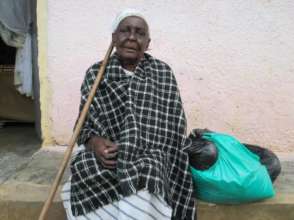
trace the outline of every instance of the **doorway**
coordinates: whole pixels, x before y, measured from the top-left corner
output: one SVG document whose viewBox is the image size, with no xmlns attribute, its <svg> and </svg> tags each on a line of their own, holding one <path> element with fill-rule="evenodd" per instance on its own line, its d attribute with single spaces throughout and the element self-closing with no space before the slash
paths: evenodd
<svg viewBox="0 0 294 220">
<path fill-rule="evenodd" d="M 39 81 L 37 63 L 37 39 L 36 16 L 36 0 L 21 1 L 11 0 L 1 0 L 0 5 L 0 165 L 2 168 L 0 174 L 0 183 L 6 179 L 7 175 L 11 174 L 22 165 L 22 157 L 28 158 L 41 147 L 41 142 L 39 88 Z M 22 87 L 23 84 L 28 82 L 28 78 L 31 85 L 31 92 L 26 88 Z M 23 75 L 18 75 L 17 70 L 21 71 Z M 25 44 L 29 38 L 29 46 Z M 19 40 L 22 36 L 24 41 Z M 21 27 L 25 31 L 22 33 Z M 29 69 L 28 72 L 23 70 Z"/>
</svg>

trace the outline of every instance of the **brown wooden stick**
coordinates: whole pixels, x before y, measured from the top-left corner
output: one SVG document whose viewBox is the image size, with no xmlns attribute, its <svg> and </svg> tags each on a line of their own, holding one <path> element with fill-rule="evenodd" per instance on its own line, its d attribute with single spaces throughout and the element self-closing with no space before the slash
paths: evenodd
<svg viewBox="0 0 294 220">
<path fill-rule="evenodd" d="M 71 157 L 72 152 L 78 136 L 88 112 L 88 110 L 92 102 L 93 98 L 101 80 L 103 75 L 109 58 L 113 49 L 113 44 L 111 43 L 106 54 L 98 73 L 89 95 L 87 101 L 84 106 L 81 113 L 75 128 L 66 151 L 60 168 L 51 188 L 49 195 L 43 207 L 39 217 L 39 220 L 45 220 L 49 209 L 55 196 L 57 190 L 60 183 L 66 167 Z"/>
</svg>

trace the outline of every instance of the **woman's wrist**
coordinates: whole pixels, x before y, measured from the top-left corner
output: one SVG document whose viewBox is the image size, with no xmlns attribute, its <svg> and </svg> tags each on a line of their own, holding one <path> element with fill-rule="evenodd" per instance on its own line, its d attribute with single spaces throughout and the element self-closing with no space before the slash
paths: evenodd
<svg viewBox="0 0 294 220">
<path fill-rule="evenodd" d="M 93 137 L 95 136 L 91 136 L 86 140 L 85 145 L 86 149 L 92 151 L 93 151 L 94 146 L 93 143 Z"/>
</svg>

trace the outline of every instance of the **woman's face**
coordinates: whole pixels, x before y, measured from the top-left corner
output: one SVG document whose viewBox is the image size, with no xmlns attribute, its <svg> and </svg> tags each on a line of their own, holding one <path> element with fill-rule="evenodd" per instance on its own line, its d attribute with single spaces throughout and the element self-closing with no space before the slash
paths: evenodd
<svg viewBox="0 0 294 220">
<path fill-rule="evenodd" d="M 142 18 L 134 16 L 130 16 L 122 20 L 119 25 L 114 34 L 113 32 L 112 38 L 115 48 L 116 46 L 116 51 L 119 57 L 123 63 L 133 64 L 137 64 L 143 56 L 148 47 L 150 40 L 148 27 L 146 23 Z"/>
</svg>

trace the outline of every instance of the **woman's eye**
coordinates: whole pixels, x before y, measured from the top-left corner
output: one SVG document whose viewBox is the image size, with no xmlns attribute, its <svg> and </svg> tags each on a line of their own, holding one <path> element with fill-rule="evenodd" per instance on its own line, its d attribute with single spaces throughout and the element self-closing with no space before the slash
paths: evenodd
<svg viewBox="0 0 294 220">
<path fill-rule="evenodd" d="M 127 33 L 129 30 L 125 28 L 121 29 L 118 31 L 122 33 Z"/>
<path fill-rule="evenodd" d="M 146 34 L 146 32 L 140 31 L 137 33 L 141 36 L 145 36 Z"/>
</svg>

